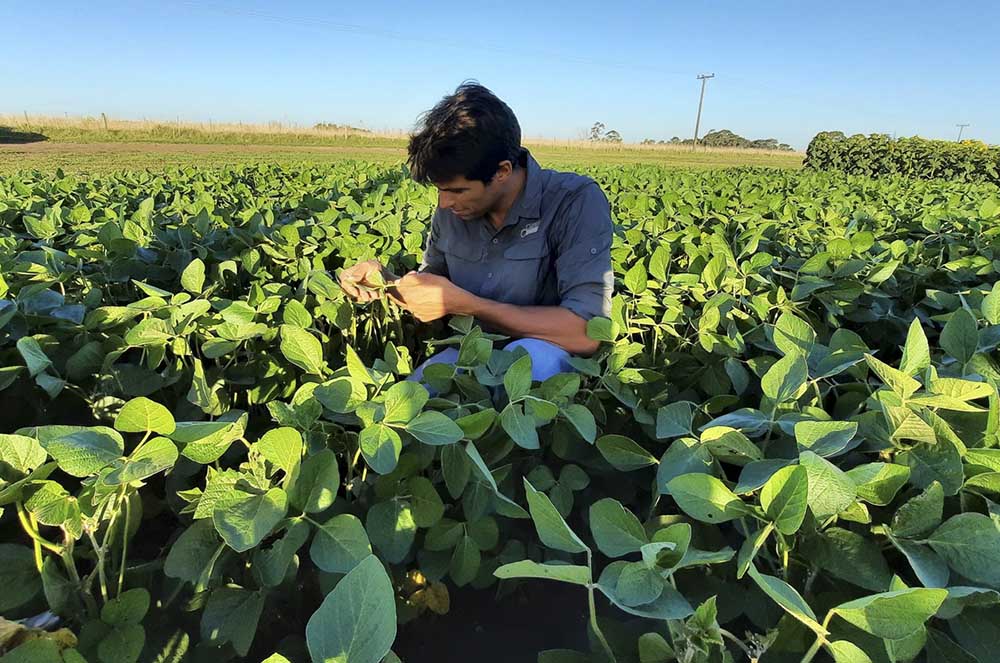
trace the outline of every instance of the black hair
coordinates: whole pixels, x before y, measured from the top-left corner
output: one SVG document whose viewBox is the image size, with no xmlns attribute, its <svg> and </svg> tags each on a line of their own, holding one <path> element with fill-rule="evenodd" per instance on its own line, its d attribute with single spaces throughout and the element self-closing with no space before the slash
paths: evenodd
<svg viewBox="0 0 1000 663">
<path fill-rule="evenodd" d="M 488 89 L 474 81 L 467 81 L 458 86 L 453 94 L 448 95 L 420 117 L 416 132 L 409 137 L 408 160 L 412 177 L 420 183 L 444 182 L 459 176 L 489 184 L 495 174 L 500 162 L 510 160 L 515 167 L 519 165 L 521 150 L 521 130 L 516 117 L 511 109 Z"/>
</svg>

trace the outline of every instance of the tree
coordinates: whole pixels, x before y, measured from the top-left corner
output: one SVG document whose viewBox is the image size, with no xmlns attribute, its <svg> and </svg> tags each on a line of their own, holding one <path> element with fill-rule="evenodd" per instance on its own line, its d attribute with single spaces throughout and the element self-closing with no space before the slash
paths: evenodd
<svg viewBox="0 0 1000 663">
<path fill-rule="evenodd" d="M 589 139 L 592 141 L 601 141 L 603 137 L 605 128 L 605 124 L 601 122 L 595 122 L 590 131 L 590 135 Z"/>
<path fill-rule="evenodd" d="M 623 139 L 619 133 L 615 130 L 610 130 L 603 136 L 603 141 L 608 142 L 617 143 L 621 143 Z"/>
</svg>

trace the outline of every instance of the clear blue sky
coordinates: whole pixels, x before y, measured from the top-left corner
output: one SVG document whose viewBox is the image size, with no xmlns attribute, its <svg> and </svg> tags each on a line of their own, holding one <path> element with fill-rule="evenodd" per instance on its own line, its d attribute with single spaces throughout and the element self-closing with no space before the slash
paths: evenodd
<svg viewBox="0 0 1000 663">
<path fill-rule="evenodd" d="M 244 1 L 162 2 L 149 0 L 77 2 L 0 2 L 4 41 L 0 65 L 0 113 L 94 115 L 104 112 L 114 117 L 259 122 L 274 120 L 304 124 L 325 121 L 397 129 L 411 129 L 416 116 L 465 78 L 477 78 L 506 100 L 517 113 L 525 136 L 576 137 L 596 120 L 618 130 L 630 141 L 692 134 L 699 89 L 696 74 L 715 72 L 707 91 L 701 131 L 727 128 L 749 137 L 775 137 L 801 148 L 820 130 L 955 138 L 959 121 L 972 124 L 965 135 L 1000 144 L 1000 3 L 990 0 L 949 3 L 880 1 L 638 2 L 551 1 L 395 2 Z"/>
</svg>

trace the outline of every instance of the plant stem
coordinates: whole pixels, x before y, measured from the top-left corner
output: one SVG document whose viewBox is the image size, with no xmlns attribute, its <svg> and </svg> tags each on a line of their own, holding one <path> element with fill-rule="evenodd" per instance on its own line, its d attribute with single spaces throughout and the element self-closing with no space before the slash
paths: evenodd
<svg viewBox="0 0 1000 663">
<path fill-rule="evenodd" d="M 591 582 L 587 584 L 588 598 L 588 604 L 590 616 L 590 624 L 595 636 L 598 640 L 608 656 L 610 661 L 614 661 L 615 657 L 613 652 L 598 624 L 597 618 L 596 605 L 594 590 L 595 584 Z M 593 576 L 592 553 L 588 548 L 587 553 L 587 565 L 590 570 L 591 579 Z"/>
<path fill-rule="evenodd" d="M 123 588 L 125 571 L 127 558 L 128 544 L 128 533 L 130 518 L 130 501 L 127 494 L 124 499 L 125 505 L 125 521 L 123 529 L 122 542 L 122 556 L 118 580 L 117 595 L 121 595 Z"/>
<path fill-rule="evenodd" d="M 833 611 L 832 610 L 827 613 L 822 625 L 823 634 L 818 634 L 816 640 L 811 647 L 802 658 L 800 663 L 810 663 L 820 649 L 827 641 L 826 637 L 828 634 L 827 627 L 833 615 Z"/>
</svg>

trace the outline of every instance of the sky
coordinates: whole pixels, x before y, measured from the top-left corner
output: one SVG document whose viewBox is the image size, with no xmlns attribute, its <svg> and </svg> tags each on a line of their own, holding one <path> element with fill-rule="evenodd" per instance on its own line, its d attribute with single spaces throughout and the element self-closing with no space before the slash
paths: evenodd
<svg viewBox="0 0 1000 663">
<path fill-rule="evenodd" d="M 583 0 L 439 2 L 206 0 L 57 2 L 0 0 L 4 45 L 0 57 L 0 113 L 110 117 L 229 122 L 281 122 L 308 125 L 323 121 L 387 130 L 411 130 L 418 115 L 466 79 L 477 79 L 512 106 L 526 137 L 578 138 L 598 120 L 630 141 L 692 136 L 700 88 L 697 74 L 716 74 L 707 84 L 700 132 L 727 128 L 749 138 L 776 138 L 803 150 L 812 136 L 824 130 L 955 139 L 958 123 L 968 123 L 964 136 L 1000 144 L 1000 2 L 973 0 L 950 3 L 883 0 L 712 2 L 661 0 L 618 3 Z"/>
</svg>

